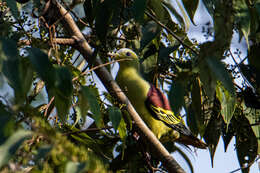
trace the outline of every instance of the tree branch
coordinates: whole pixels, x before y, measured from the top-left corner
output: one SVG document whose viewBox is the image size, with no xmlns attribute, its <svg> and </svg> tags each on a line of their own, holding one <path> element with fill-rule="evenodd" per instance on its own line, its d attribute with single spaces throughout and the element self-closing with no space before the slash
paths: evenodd
<svg viewBox="0 0 260 173">
<path fill-rule="evenodd" d="M 159 141 L 146 125 L 137 113 L 132 105 L 123 92 L 112 77 L 105 67 L 102 67 L 95 69 L 95 72 L 102 82 L 106 88 L 109 93 L 118 99 L 121 103 L 126 105 L 126 109 L 135 123 L 141 136 L 150 142 L 151 147 L 154 152 L 159 160 L 161 161 L 163 165 L 169 172 L 174 173 L 185 173 L 185 172 L 165 148 Z M 92 49 L 85 39 L 83 35 L 75 23 L 72 17 L 65 8 L 60 5 L 56 0 L 52 0 L 52 4 L 50 9 L 54 11 L 58 14 L 57 18 L 62 17 L 61 21 L 64 27 L 68 32 L 72 38 L 76 39 L 76 47 L 78 51 L 82 54 L 86 61 L 92 61 L 95 66 L 99 66 L 102 64 L 101 60 L 95 57 Z"/>
</svg>

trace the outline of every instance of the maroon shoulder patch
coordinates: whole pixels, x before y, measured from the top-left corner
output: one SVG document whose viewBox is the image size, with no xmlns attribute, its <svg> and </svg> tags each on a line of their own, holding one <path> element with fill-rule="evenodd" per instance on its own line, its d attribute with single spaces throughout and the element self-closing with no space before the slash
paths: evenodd
<svg viewBox="0 0 260 173">
<path fill-rule="evenodd" d="M 147 99 L 146 102 L 153 105 L 157 107 L 160 107 L 167 110 L 171 110 L 171 108 L 169 102 L 167 98 L 160 89 L 155 87 L 155 86 L 151 84 L 150 87 L 149 91 L 147 95 Z"/>
</svg>

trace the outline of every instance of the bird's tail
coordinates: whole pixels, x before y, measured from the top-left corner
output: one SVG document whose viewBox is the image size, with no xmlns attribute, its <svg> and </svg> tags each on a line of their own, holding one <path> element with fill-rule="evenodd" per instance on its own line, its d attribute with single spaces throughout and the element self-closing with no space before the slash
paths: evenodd
<svg viewBox="0 0 260 173">
<path fill-rule="evenodd" d="M 176 142 L 179 142 L 186 145 L 191 145 L 198 148 L 205 149 L 207 148 L 207 144 L 205 144 L 205 143 L 194 136 L 192 135 L 189 136 L 185 135 L 181 135 L 180 138 L 177 139 Z"/>
</svg>

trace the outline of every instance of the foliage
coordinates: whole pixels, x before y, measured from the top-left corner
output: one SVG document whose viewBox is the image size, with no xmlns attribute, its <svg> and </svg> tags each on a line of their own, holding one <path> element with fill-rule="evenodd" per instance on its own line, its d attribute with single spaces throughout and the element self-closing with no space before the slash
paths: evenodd
<svg viewBox="0 0 260 173">
<path fill-rule="evenodd" d="M 163 169 L 148 147 L 146 141 L 137 140 L 135 129 L 128 115 L 120 104 L 105 91 L 101 91 L 94 74 L 92 62 L 86 62 L 78 52 L 77 47 L 66 41 L 59 41 L 58 38 L 68 38 L 70 32 L 57 16 L 55 11 L 44 1 L 37 0 L 23 1 L 16 1 L 2 0 L 0 4 L 0 88 L 0 135 L 0 170 L 4 172 L 28 171 L 35 172 L 98 172 L 121 171 L 146 172 L 154 168 Z M 213 34 L 209 32 L 205 33 L 206 41 L 202 43 L 189 39 L 187 35 L 190 26 L 195 23 L 194 17 L 200 1 L 174 0 L 180 10 L 175 9 L 173 1 L 163 0 L 104 1 L 100 0 L 71 1 L 61 0 L 60 2 L 70 13 L 90 44 L 95 50 L 96 57 L 100 57 L 104 62 L 108 62 L 107 53 L 126 46 L 136 51 L 140 57 L 144 78 L 162 88 L 168 95 L 173 110 L 177 113 L 184 108 L 188 126 L 194 134 L 202 136 L 209 147 L 212 164 L 217 144 L 222 135 L 225 151 L 232 138 L 236 136 L 236 147 L 238 159 L 243 173 L 248 172 L 250 167 L 260 152 L 260 120 L 259 116 L 260 102 L 260 70 L 258 53 L 260 46 L 260 2 L 255 0 L 232 0 L 222 1 L 206 0 L 202 1 L 213 20 Z M 248 42 L 247 55 L 242 61 L 239 52 L 230 52 L 231 40 L 237 34 Z M 164 144 L 170 152 L 179 152 L 193 171 L 191 161 L 180 148 L 171 143 Z M 231 61 L 222 61 L 231 57 L 236 65 L 231 65 Z M 88 123 L 90 118 L 96 122 L 92 124 Z M 79 18 L 80 10 L 83 17 Z M 207 41 L 210 36 L 213 41 Z"/>
</svg>

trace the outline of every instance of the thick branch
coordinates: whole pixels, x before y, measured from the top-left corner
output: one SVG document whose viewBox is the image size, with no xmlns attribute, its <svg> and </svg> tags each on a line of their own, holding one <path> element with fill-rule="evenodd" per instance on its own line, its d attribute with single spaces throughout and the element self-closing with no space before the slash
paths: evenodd
<svg viewBox="0 0 260 173">
<path fill-rule="evenodd" d="M 117 98 L 121 103 L 126 105 L 127 110 L 134 121 L 139 131 L 140 135 L 150 142 L 153 151 L 157 154 L 157 158 L 161 161 L 163 165 L 169 172 L 176 173 L 186 173 L 178 164 L 170 154 L 159 141 L 146 125 L 137 113 L 134 108 L 120 88 L 105 67 L 96 68 L 95 72 L 102 82 L 110 94 Z M 61 21 L 64 27 L 68 31 L 72 38 L 74 38 L 77 42 L 77 46 L 76 46 L 78 50 L 88 62 L 93 62 L 95 66 L 102 64 L 101 60 L 94 57 L 92 49 L 85 39 L 83 35 L 75 23 L 73 19 L 69 13 L 67 13 L 67 10 L 54 0 L 52 0 L 53 8 L 52 10 L 54 10 L 60 13 L 58 15 L 63 17 Z"/>
</svg>

